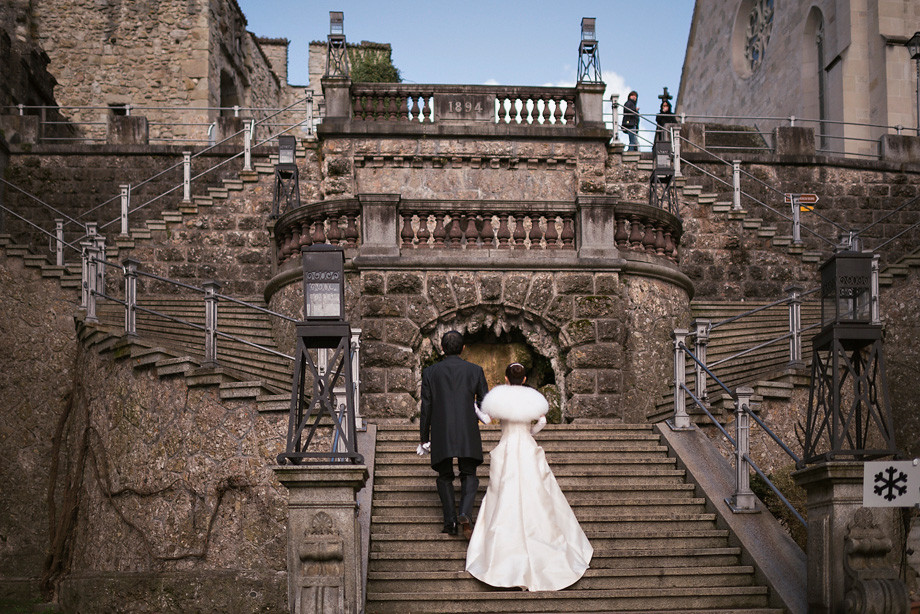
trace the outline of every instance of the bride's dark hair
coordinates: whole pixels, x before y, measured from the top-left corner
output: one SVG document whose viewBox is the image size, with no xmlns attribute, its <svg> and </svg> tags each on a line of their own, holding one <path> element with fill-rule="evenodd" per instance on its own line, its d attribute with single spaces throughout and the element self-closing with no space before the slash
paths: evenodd
<svg viewBox="0 0 920 614">
<path fill-rule="evenodd" d="M 516 362 L 511 364 L 506 368 L 505 375 L 511 385 L 522 385 L 526 378 L 526 368 L 521 364 Z"/>
</svg>

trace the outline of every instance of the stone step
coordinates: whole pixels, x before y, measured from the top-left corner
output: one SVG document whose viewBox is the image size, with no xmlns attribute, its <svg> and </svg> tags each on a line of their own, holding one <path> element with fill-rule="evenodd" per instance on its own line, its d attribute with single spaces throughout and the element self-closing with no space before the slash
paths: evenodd
<svg viewBox="0 0 920 614">
<path fill-rule="evenodd" d="M 702 510 L 706 500 L 687 496 L 677 497 L 621 497 L 617 498 L 602 496 L 592 493 L 588 496 L 580 496 L 578 490 L 570 489 L 564 494 L 577 517 L 588 517 L 592 514 L 610 514 L 616 516 L 628 513 L 638 515 L 646 513 L 667 514 L 684 514 Z M 422 522 L 426 521 L 437 523 L 441 517 L 441 506 L 437 496 L 421 497 L 413 499 L 375 501 L 373 507 L 374 517 L 380 520 L 401 520 L 410 512 L 414 521 Z"/>
<path fill-rule="evenodd" d="M 670 568 L 616 569 L 588 569 L 582 578 L 568 590 L 592 589 L 661 588 L 659 589 L 694 587 L 727 586 L 750 586 L 753 582 L 753 568 L 745 566 L 725 567 Z M 465 571 L 381 572 L 368 573 L 368 592 L 407 592 L 430 593 L 483 590 L 483 584 Z"/>
<path fill-rule="evenodd" d="M 610 604 L 616 604 L 616 612 L 633 611 L 671 611 L 691 600 L 696 611 L 714 608 L 731 608 L 736 612 L 741 608 L 764 608 L 767 603 L 767 591 L 765 587 L 728 586 L 724 587 L 673 588 L 666 591 L 654 589 L 570 590 L 549 592 L 509 591 L 438 593 L 377 593 L 368 596 L 366 614 L 403 614 L 410 612 L 469 613 L 488 614 L 502 612 L 571 612 L 610 611 Z"/>
<path fill-rule="evenodd" d="M 640 485 L 628 485 L 604 478 L 589 478 L 557 476 L 557 481 L 560 487 L 566 494 L 579 492 L 586 496 L 610 495 L 619 497 L 641 492 L 648 498 L 660 499 L 682 494 L 692 495 L 696 488 L 691 484 L 656 481 Z M 433 493 L 432 480 L 433 473 L 426 478 L 406 484 L 386 484 L 374 483 L 374 501 L 408 501 L 423 496 L 429 496 Z M 484 493 L 489 481 L 488 475 L 480 476 L 480 490 Z M 459 487 L 455 488 L 459 495 Z"/>
<path fill-rule="evenodd" d="M 618 569 L 639 570 L 648 568 L 693 569 L 699 567 L 718 567 L 739 565 L 741 552 L 738 547 L 724 546 L 712 548 L 652 548 L 622 549 L 596 554 L 591 563 L 591 569 Z M 461 538 L 442 535 L 444 541 L 432 540 L 430 550 L 418 552 L 370 552 L 371 570 L 387 572 L 410 572 L 461 571 L 465 568 L 466 551 Z M 442 549 L 441 544 L 451 541 L 461 543 L 461 548 L 446 547 Z M 375 533 L 372 537 L 372 541 L 380 535 Z"/>
</svg>

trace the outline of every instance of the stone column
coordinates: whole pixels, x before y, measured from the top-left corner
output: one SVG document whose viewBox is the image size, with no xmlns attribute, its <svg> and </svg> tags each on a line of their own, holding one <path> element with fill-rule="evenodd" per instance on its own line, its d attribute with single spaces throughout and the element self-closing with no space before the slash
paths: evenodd
<svg viewBox="0 0 920 614">
<path fill-rule="evenodd" d="M 362 488 L 368 477 L 367 467 L 363 465 L 330 464 L 303 466 L 277 466 L 273 468 L 278 479 L 289 491 L 287 543 L 288 597 L 289 612 L 299 614 L 357 614 L 363 610 L 362 557 L 357 512 L 356 493 Z"/>
<path fill-rule="evenodd" d="M 890 569 L 889 555 L 899 540 L 894 538 L 897 508 L 863 508 L 863 463 L 852 461 L 826 461 L 793 473 L 794 481 L 807 492 L 807 579 L 808 611 L 813 614 L 836 614 L 842 612 L 882 612 L 893 614 L 908 611 L 907 593 L 895 570 Z"/>
</svg>

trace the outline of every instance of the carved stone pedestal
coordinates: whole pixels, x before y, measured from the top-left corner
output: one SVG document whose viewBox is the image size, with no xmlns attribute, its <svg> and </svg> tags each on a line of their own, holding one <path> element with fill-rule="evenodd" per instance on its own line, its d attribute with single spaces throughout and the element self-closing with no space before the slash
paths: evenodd
<svg viewBox="0 0 920 614">
<path fill-rule="evenodd" d="M 357 614 L 363 607 L 362 575 L 361 571 L 362 559 L 357 516 L 356 494 L 363 486 L 369 474 L 365 465 L 332 464 L 304 466 L 275 466 L 274 470 L 277 478 L 289 490 L 287 543 L 288 601 L 290 614 Z"/>
<path fill-rule="evenodd" d="M 829 461 L 793 473 L 796 483 L 807 491 L 808 540 L 807 549 L 808 570 L 807 575 L 808 612 L 816 614 L 865 613 L 907 614 L 909 607 L 906 587 L 899 579 L 897 568 L 897 554 L 903 550 L 896 529 L 898 508 L 866 508 L 862 507 L 863 487 L 863 463 L 849 461 Z"/>
</svg>

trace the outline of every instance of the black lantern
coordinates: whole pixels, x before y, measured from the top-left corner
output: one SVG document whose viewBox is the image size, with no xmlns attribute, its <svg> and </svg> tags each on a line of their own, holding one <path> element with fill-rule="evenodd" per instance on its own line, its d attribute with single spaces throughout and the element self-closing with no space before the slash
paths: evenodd
<svg viewBox="0 0 920 614">
<path fill-rule="evenodd" d="M 599 64 L 598 47 L 596 32 L 596 19 L 586 17 L 581 20 L 581 41 L 579 45 L 579 66 L 577 76 L 578 83 L 585 82 L 601 83 L 601 72 Z"/>
<path fill-rule="evenodd" d="M 340 77 L 347 78 L 349 75 L 349 70 L 346 39 L 344 32 L 344 16 L 343 12 L 335 11 L 330 11 L 330 33 L 327 39 L 327 60 L 325 77 Z"/>
<path fill-rule="evenodd" d="M 286 211 L 300 206 L 299 171 L 295 160 L 296 154 L 296 137 L 289 135 L 280 135 L 278 139 L 278 162 L 275 166 L 275 181 L 272 216 L 273 218 Z"/>
<path fill-rule="evenodd" d="M 665 209 L 675 215 L 679 215 L 676 188 L 674 181 L 675 172 L 670 141 L 660 140 L 653 143 L 653 168 L 650 176 L 649 197 L 649 204 L 653 207 Z"/>
<path fill-rule="evenodd" d="M 315 244 L 302 250 L 304 302 L 304 318 L 306 322 L 329 321 L 344 321 L 344 251 L 340 248 L 326 244 Z"/>
<path fill-rule="evenodd" d="M 341 248 L 324 243 L 302 248 L 304 305 L 304 320 L 296 325 L 297 338 L 286 450 L 276 458 L 279 463 L 308 464 L 340 462 L 363 463 L 363 456 L 357 452 L 356 431 L 356 414 L 353 368 L 352 330 L 345 318 L 344 253 Z M 323 449 L 321 443 L 313 443 L 318 430 L 331 427 L 330 445 Z"/>
<path fill-rule="evenodd" d="M 804 463 L 845 457 L 864 460 L 897 454 L 892 414 L 888 395 L 881 324 L 877 320 L 877 285 L 874 281 L 873 256 L 870 252 L 842 251 L 835 254 L 821 266 L 822 329 L 813 339 L 811 382 L 808 410 L 804 427 Z"/>
<path fill-rule="evenodd" d="M 872 255 L 868 253 L 846 251 L 835 254 L 821 266 L 822 326 L 846 324 L 869 324 L 872 319 L 871 307 L 872 303 Z"/>
</svg>

